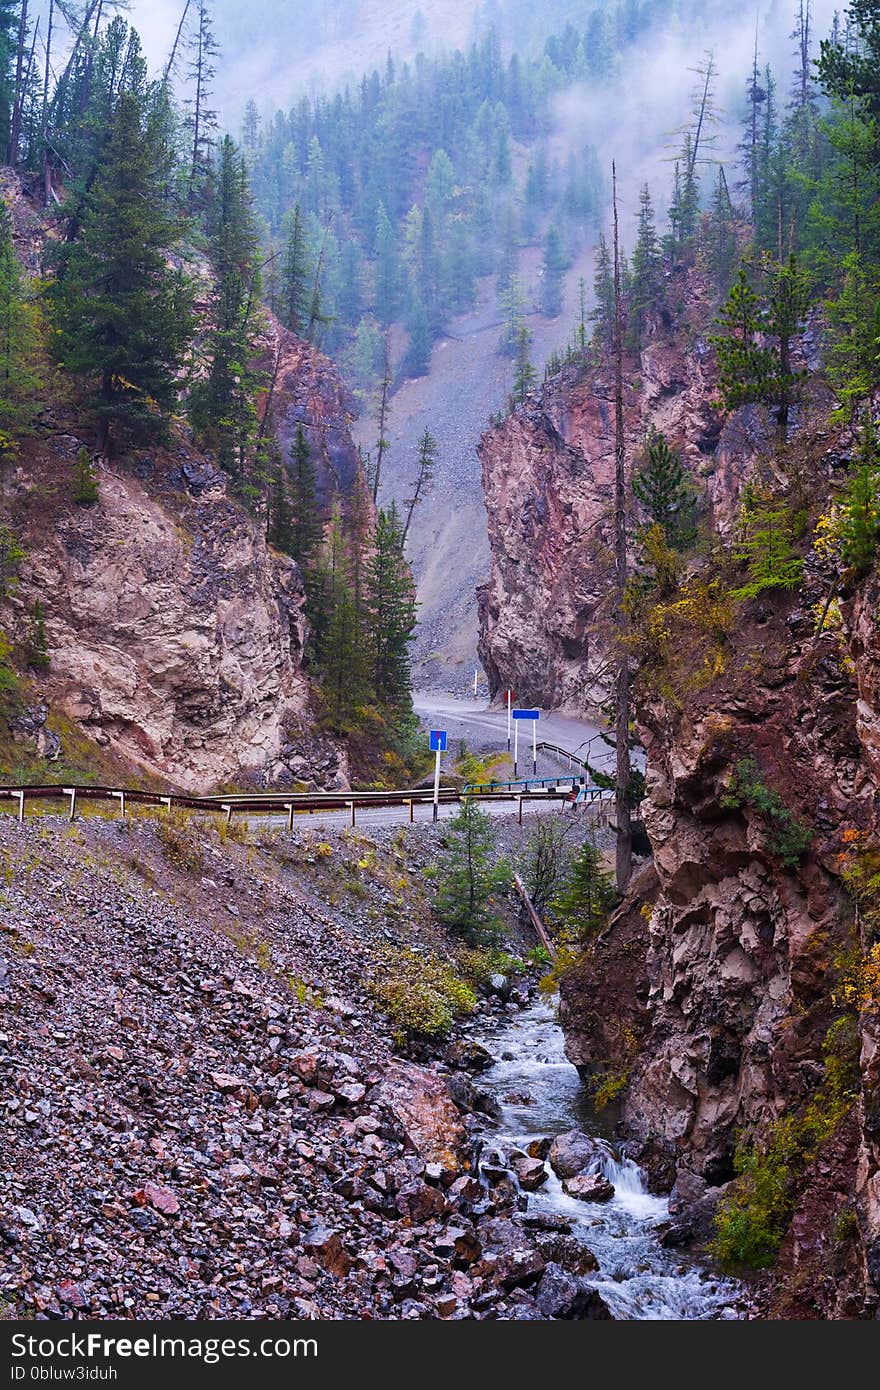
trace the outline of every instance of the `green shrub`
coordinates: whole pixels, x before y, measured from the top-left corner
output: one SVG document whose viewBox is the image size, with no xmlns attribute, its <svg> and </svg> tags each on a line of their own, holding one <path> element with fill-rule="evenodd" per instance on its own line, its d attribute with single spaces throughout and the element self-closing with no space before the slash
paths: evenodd
<svg viewBox="0 0 880 1390">
<path fill-rule="evenodd" d="M 762 816 L 766 829 L 763 846 L 786 867 L 795 867 L 811 844 L 811 835 L 806 825 L 792 814 L 776 791 L 767 786 L 757 762 L 752 757 L 737 761 L 725 794 L 719 799 L 723 809 L 753 808 Z"/>
<path fill-rule="evenodd" d="M 797 1183 L 805 1169 L 833 1134 L 854 1103 L 858 1082 L 858 1038 L 855 1018 L 849 1013 L 832 1022 L 822 1046 L 826 1080 L 800 1115 L 786 1115 L 772 1125 L 762 1143 L 739 1142 L 734 1159 L 736 1182 L 719 1207 L 711 1249 L 725 1270 L 768 1268 L 774 1263 L 794 1209 Z"/>
<path fill-rule="evenodd" d="M 78 452 L 75 464 L 72 491 L 72 500 L 78 505 L 86 506 L 96 504 L 99 499 L 98 484 L 87 449 L 83 447 Z"/>
<path fill-rule="evenodd" d="M 192 824 L 191 818 L 181 811 L 167 811 L 156 820 L 156 832 L 166 861 L 174 867 L 192 873 L 202 872 L 203 864 L 201 837 Z"/>
<path fill-rule="evenodd" d="M 455 1018 L 472 1014 L 477 1002 L 473 989 L 454 969 L 431 954 L 423 954 L 407 948 L 393 950 L 389 948 L 380 953 L 375 977 L 370 985 L 371 994 L 395 1027 L 395 1038 L 401 1046 L 409 1037 L 442 1038 L 448 1035 Z"/>
</svg>

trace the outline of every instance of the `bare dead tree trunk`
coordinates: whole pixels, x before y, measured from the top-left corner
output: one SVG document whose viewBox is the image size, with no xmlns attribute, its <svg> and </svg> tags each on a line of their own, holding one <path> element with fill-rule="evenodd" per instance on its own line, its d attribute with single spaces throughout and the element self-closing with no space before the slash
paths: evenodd
<svg viewBox="0 0 880 1390">
<path fill-rule="evenodd" d="M 382 377 L 378 417 L 379 436 L 377 442 L 377 455 L 375 471 L 372 481 L 372 498 L 374 505 L 377 503 L 383 457 L 388 444 L 385 434 L 388 406 L 388 391 L 391 383 L 390 364 L 390 346 L 388 334 L 386 334 L 384 347 Z"/>
<path fill-rule="evenodd" d="M 623 642 L 625 623 L 624 603 L 627 578 L 626 473 L 623 389 L 623 320 L 620 265 L 619 222 L 617 194 L 616 164 L 612 165 L 613 194 L 614 324 L 615 470 L 615 496 L 614 519 L 615 547 L 615 599 L 617 634 L 619 649 L 615 696 L 616 781 L 615 802 L 617 828 L 616 845 L 616 882 L 619 893 L 625 892 L 632 874 L 631 770 L 629 747 L 630 712 L 630 687 L 629 658 Z"/>
<path fill-rule="evenodd" d="M 193 140 L 191 164 L 188 187 L 189 196 L 191 199 L 197 175 L 201 130 L 201 110 L 203 94 L 204 42 L 204 6 L 199 6 L 199 17 L 198 42 L 196 61 L 196 85 L 193 112 Z"/>
<path fill-rule="evenodd" d="M 173 67 L 190 6 L 192 0 L 186 0 L 182 14 L 176 33 L 174 41 L 164 70 L 163 81 L 167 84 L 169 80 Z"/>
<path fill-rule="evenodd" d="M 20 133 L 23 95 L 22 89 L 24 72 L 25 44 L 27 33 L 28 0 L 22 0 L 17 41 L 13 104 L 7 158 L 7 163 L 14 168 L 17 164 Z"/>
<path fill-rule="evenodd" d="M 48 137 L 48 103 L 51 66 L 51 50 L 53 31 L 54 9 L 54 0 L 50 0 L 47 25 L 47 35 L 45 47 L 45 58 L 42 103 L 41 137 L 43 160 L 43 180 L 44 202 L 48 206 L 52 198 L 52 184 Z"/>
<path fill-rule="evenodd" d="M 696 166 L 703 129 L 709 106 L 711 94 L 711 82 L 715 72 L 714 59 L 714 54 L 710 51 L 707 56 L 704 85 L 700 103 L 695 134 L 692 146 L 689 173 L 692 177 Z"/>
</svg>

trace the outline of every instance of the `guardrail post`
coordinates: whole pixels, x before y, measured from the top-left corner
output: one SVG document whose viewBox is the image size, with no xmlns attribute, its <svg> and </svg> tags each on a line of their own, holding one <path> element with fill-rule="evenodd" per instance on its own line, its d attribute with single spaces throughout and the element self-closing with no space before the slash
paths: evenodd
<svg viewBox="0 0 880 1390">
<path fill-rule="evenodd" d="M 233 806 L 231 803 L 221 804 L 221 809 L 226 811 L 226 819 L 225 824 L 227 828 L 231 825 L 231 821 L 233 812 Z"/>
<path fill-rule="evenodd" d="M 118 800 L 120 803 L 121 815 L 123 819 L 126 813 L 125 804 L 125 790 L 121 791 L 110 791 L 111 798 Z"/>
<path fill-rule="evenodd" d="M 19 804 L 18 819 L 19 823 L 23 822 L 24 817 L 25 795 L 23 790 L 12 791 L 12 795 L 18 799 Z"/>
<path fill-rule="evenodd" d="M 415 804 L 413 799 L 409 799 L 405 804 L 407 804 L 409 808 L 409 820 L 411 824 L 414 820 L 414 804 Z"/>
<path fill-rule="evenodd" d="M 350 823 L 351 827 L 355 827 L 356 823 L 356 803 L 352 801 L 350 802 L 345 802 L 346 806 L 350 807 L 351 813 L 351 818 Z"/>
<path fill-rule="evenodd" d="M 523 797 L 521 794 L 518 798 L 518 822 L 520 826 L 522 825 L 523 807 Z"/>
<path fill-rule="evenodd" d="M 63 793 L 70 797 L 69 818 L 70 823 L 74 821 L 76 813 L 76 798 L 77 792 L 76 788 L 62 788 Z"/>
<path fill-rule="evenodd" d="M 172 808 L 172 798 L 169 794 L 169 796 L 159 796 L 160 804 L 165 806 L 168 811 L 170 812 Z"/>
<path fill-rule="evenodd" d="M 287 803 L 284 808 L 287 812 L 287 831 L 292 832 L 293 825 L 294 807 L 294 803 Z"/>
</svg>

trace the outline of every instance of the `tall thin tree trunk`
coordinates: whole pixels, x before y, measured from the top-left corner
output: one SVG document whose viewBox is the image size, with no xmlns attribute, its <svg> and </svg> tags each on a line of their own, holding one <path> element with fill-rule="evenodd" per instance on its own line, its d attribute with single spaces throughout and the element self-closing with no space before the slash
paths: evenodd
<svg viewBox="0 0 880 1390">
<path fill-rule="evenodd" d="M 182 14 L 176 33 L 175 37 L 164 72 L 163 80 L 167 85 L 172 71 L 183 30 L 191 3 L 191 0 L 186 0 Z"/>
<path fill-rule="evenodd" d="M 27 29 L 28 0 L 22 0 L 17 41 L 13 105 L 7 159 L 7 163 L 13 167 L 17 165 L 22 112 L 25 45 Z"/>
<path fill-rule="evenodd" d="M 51 168 L 49 155 L 48 132 L 49 87 L 51 68 L 51 49 L 53 33 L 54 7 L 54 0 L 50 0 L 45 49 L 44 81 L 43 85 L 42 104 L 41 138 L 43 157 L 43 180 L 44 202 L 48 206 L 52 198 L 52 187 Z"/>
<path fill-rule="evenodd" d="M 192 156 L 188 190 L 191 198 L 194 187 L 197 173 L 200 139 L 203 71 L 204 6 L 199 5 L 199 16 L 198 44 L 196 66 L 196 86 L 193 117 L 193 139 Z"/>
<path fill-rule="evenodd" d="M 387 400 L 390 383 L 390 347 L 389 336 L 386 332 L 383 359 L 383 369 L 378 420 L 379 430 L 379 437 L 377 443 L 377 459 L 372 488 L 372 496 L 373 504 L 377 503 L 383 457 L 388 442 L 385 437 L 385 429 L 387 417 Z"/>
<path fill-rule="evenodd" d="M 617 193 L 616 164 L 613 163 L 614 288 L 615 499 L 614 516 L 615 548 L 615 596 L 617 639 L 619 648 L 615 698 L 616 783 L 615 802 L 617 827 L 616 848 L 616 882 L 619 893 L 625 892 L 632 872 L 631 768 L 629 747 L 630 703 L 629 657 L 623 641 L 625 624 L 624 602 L 627 579 L 626 472 L 623 389 L 623 320 L 620 265 L 619 220 Z"/>
</svg>

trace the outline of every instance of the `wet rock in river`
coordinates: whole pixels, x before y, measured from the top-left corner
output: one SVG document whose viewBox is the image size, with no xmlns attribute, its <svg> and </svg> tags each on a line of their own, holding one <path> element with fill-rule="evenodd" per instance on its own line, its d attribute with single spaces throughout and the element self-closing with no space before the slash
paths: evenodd
<svg viewBox="0 0 880 1390">
<path fill-rule="evenodd" d="M 612 1316 L 601 1296 L 586 1280 L 570 1273 L 551 1261 L 545 1267 L 535 1294 L 535 1302 L 540 1312 L 547 1318 L 610 1320 Z"/>
<path fill-rule="evenodd" d="M 469 1071 L 476 1073 L 484 1070 L 493 1065 L 494 1059 L 487 1049 L 470 1039 L 459 1039 L 447 1046 L 445 1055 L 448 1065 L 454 1068 Z"/>
<path fill-rule="evenodd" d="M 537 1235 L 537 1244 L 548 1265 L 552 1262 L 562 1267 L 567 1273 L 582 1276 L 596 1271 L 599 1267 L 599 1263 L 594 1253 L 572 1235 L 559 1232 L 547 1232 Z"/>
<path fill-rule="evenodd" d="M 573 1129 L 555 1137 L 549 1149 L 549 1162 L 557 1176 L 564 1179 L 583 1172 L 598 1156 L 598 1147 L 590 1137 L 578 1129 Z"/>
<path fill-rule="evenodd" d="M 563 1189 L 568 1195 L 585 1202 L 604 1202 L 610 1200 L 614 1195 L 615 1189 L 611 1182 L 601 1173 L 586 1174 L 580 1173 L 563 1181 Z"/>
<path fill-rule="evenodd" d="M 524 1155 L 513 1158 L 511 1165 L 521 1187 L 526 1191 L 535 1191 L 548 1180 L 549 1175 L 543 1162 Z"/>
</svg>

